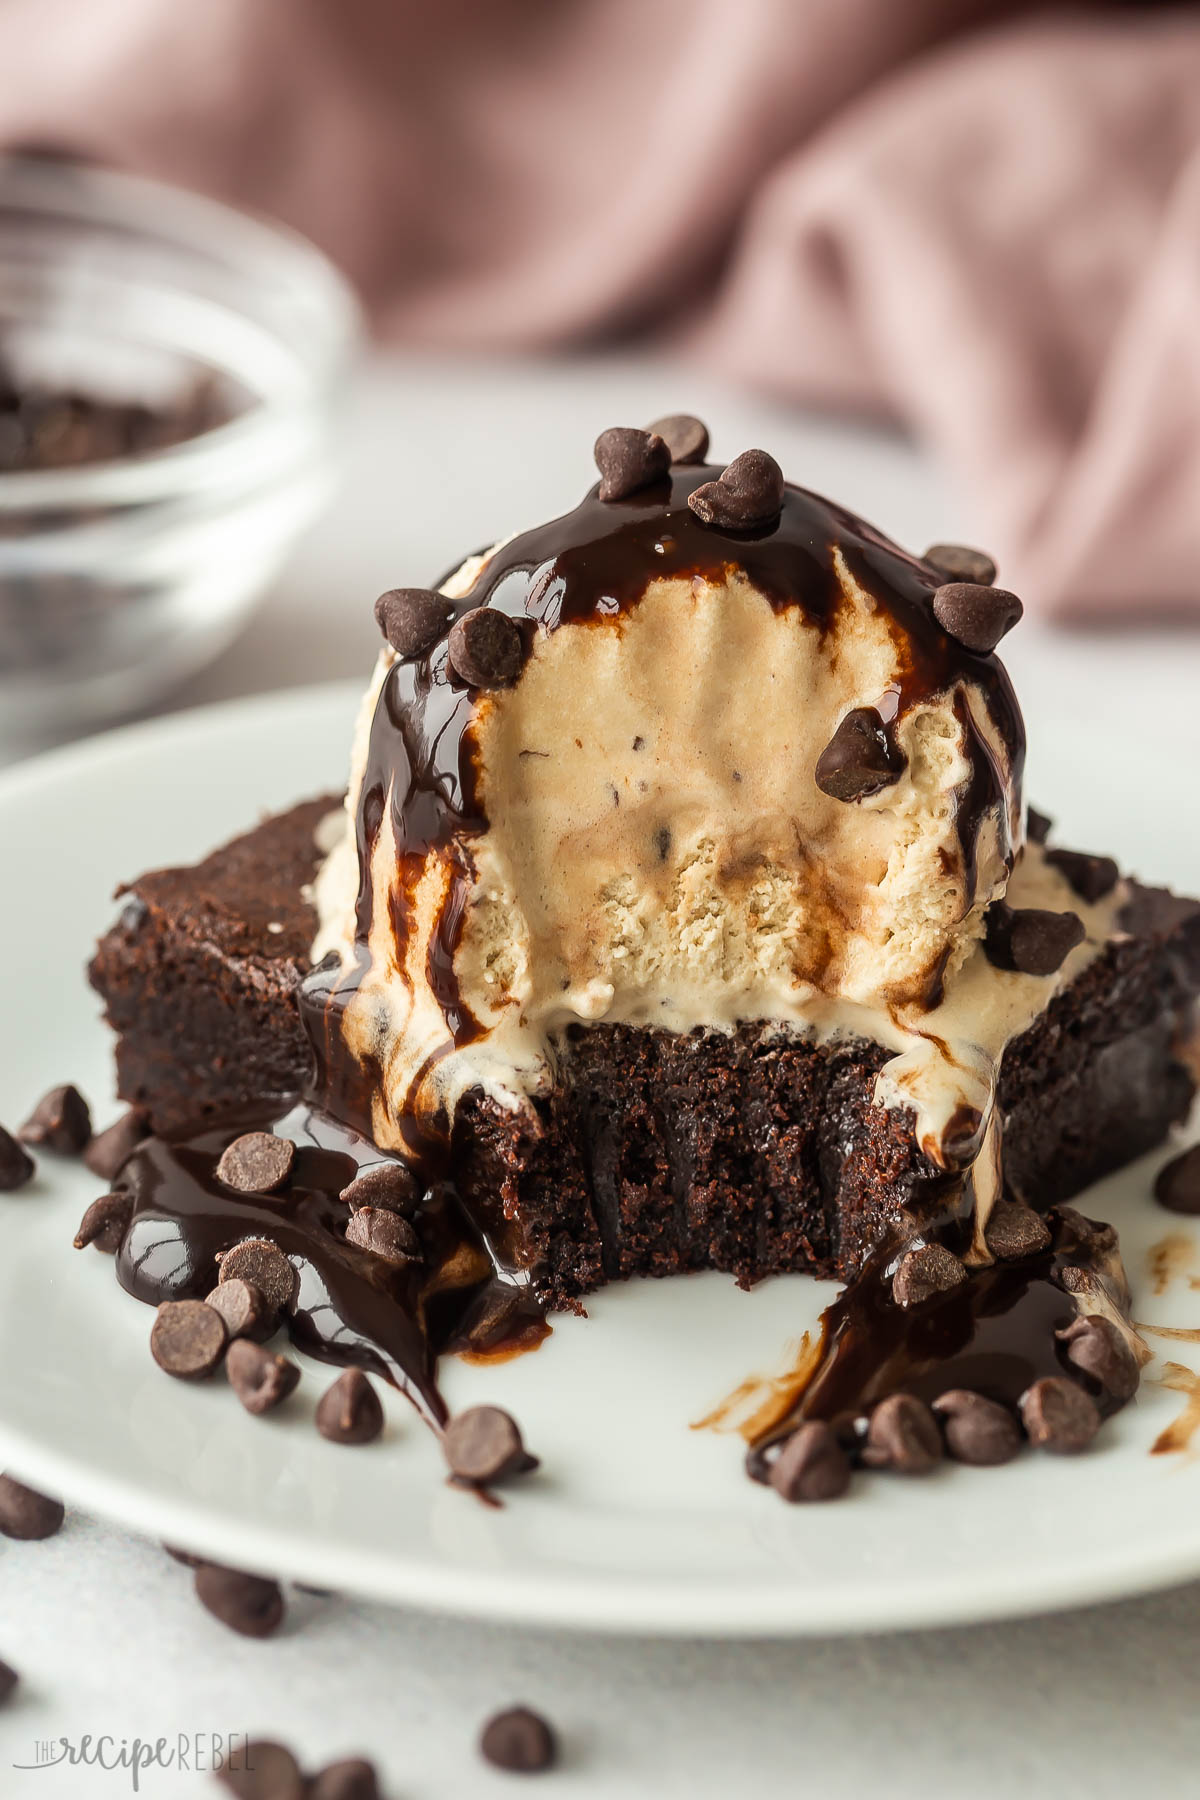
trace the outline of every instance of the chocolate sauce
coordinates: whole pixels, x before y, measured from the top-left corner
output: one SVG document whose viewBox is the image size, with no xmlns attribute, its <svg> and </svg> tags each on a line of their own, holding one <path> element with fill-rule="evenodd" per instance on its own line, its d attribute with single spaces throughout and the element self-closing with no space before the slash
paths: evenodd
<svg viewBox="0 0 1200 1800">
<path fill-rule="evenodd" d="M 1015 1410 L 1023 1392 L 1044 1376 L 1078 1375 L 1063 1357 L 1055 1333 L 1078 1315 L 1075 1303 L 1060 1281 L 1063 1268 L 1096 1266 L 1095 1252 L 1069 1216 L 1049 1213 L 1052 1241 L 1048 1249 L 1022 1259 L 967 1270 L 966 1281 L 913 1307 L 900 1307 L 891 1296 L 891 1277 L 899 1253 L 895 1246 L 877 1251 L 822 1316 L 822 1351 L 800 1398 L 787 1416 L 760 1439 L 748 1464 L 756 1478 L 766 1479 L 773 1448 L 806 1419 L 862 1422 L 875 1404 L 895 1392 L 908 1392 L 929 1403 L 954 1388 L 968 1389 Z M 1111 1400 L 1097 1391 L 1095 1397 L 1103 1412 L 1114 1410 Z"/>
<path fill-rule="evenodd" d="M 302 1102 L 280 1117 L 277 1109 L 239 1113 L 189 1134 L 145 1140 L 122 1170 L 118 1188 L 133 1198 L 135 1208 L 118 1257 L 118 1278 L 127 1291 L 149 1303 L 206 1296 L 219 1281 L 218 1255 L 239 1241 L 260 1236 L 275 1242 L 298 1271 L 297 1295 L 285 1324 L 296 1346 L 325 1361 L 365 1368 L 401 1388 L 434 1427 L 443 1423 L 447 1412 L 434 1380 L 438 1355 L 460 1350 L 483 1356 L 533 1347 L 549 1330 L 524 1274 L 510 1267 L 471 1219 L 450 1182 L 437 1183 L 427 1191 L 413 1220 L 423 1250 L 422 1264 L 398 1267 L 345 1240 L 349 1209 L 337 1196 L 362 1170 L 392 1159 Z M 214 1172 L 221 1152 L 234 1136 L 249 1130 L 272 1130 L 297 1144 L 292 1178 L 283 1194 L 247 1197 L 224 1186 Z"/>
</svg>

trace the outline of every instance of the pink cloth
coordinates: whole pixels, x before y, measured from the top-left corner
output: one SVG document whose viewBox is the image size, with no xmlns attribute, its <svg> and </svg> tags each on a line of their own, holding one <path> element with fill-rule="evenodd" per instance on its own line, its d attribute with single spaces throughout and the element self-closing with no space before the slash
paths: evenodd
<svg viewBox="0 0 1200 1800">
<path fill-rule="evenodd" d="M 320 242 L 358 282 L 382 331 L 414 341 L 501 345 L 558 344 L 654 324 L 730 371 L 794 398 L 891 415 L 913 428 L 975 492 L 1005 579 L 1050 611 L 1122 617 L 1200 608 L 1200 19 L 1194 8 L 1093 8 L 1059 15 L 1011 0 L 178 0 L 9 0 L 0 12 L 0 142 L 57 144 L 191 185 L 289 220 Z"/>
</svg>

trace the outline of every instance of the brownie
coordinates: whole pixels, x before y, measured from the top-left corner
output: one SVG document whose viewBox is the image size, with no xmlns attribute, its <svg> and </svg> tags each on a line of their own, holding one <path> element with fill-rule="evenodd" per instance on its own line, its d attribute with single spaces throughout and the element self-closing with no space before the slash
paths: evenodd
<svg viewBox="0 0 1200 1800">
<path fill-rule="evenodd" d="M 330 795 L 303 803 L 238 837 L 194 867 L 156 870 L 117 891 L 123 905 L 116 923 L 99 944 L 88 975 L 105 1002 L 105 1017 L 116 1033 L 117 1087 L 122 1098 L 146 1107 L 155 1130 L 167 1131 L 245 1103 L 292 1095 L 306 1082 L 311 1058 L 295 1005 L 296 988 L 307 971 L 316 915 L 301 893 L 322 861 L 315 834 L 322 819 L 341 804 L 341 796 Z"/>
<path fill-rule="evenodd" d="M 889 1230 L 935 1213 L 947 1181 L 916 1146 L 911 1113 L 872 1105 L 875 1078 L 890 1052 L 871 1042 L 813 1045 L 760 1024 L 677 1036 L 645 1028 L 602 1024 L 568 1034 L 552 1094 L 514 1115 L 474 1091 L 457 1108 L 453 1147 L 455 1178 L 480 1223 L 532 1270 L 541 1296 L 561 1307 L 611 1278 L 716 1267 L 749 1284 L 771 1273 L 797 1271 L 847 1278 Z M 160 1131 L 250 1103 L 296 1094 L 310 1080 L 311 1058 L 294 1003 L 317 920 L 300 892 L 319 864 L 314 829 L 337 800 L 326 796 L 266 822 L 192 868 L 155 872 L 130 885 L 121 917 L 99 946 L 90 974 L 116 1032 L 120 1094 L 147 1107 Z M 1013 1191 L 1040 1208 L 1062 1200 L 1155 1145 L 1188 1111 L 1195 1084 L 1178 1050 L 1190 1032 L 1200 976 L 1200 905 L 1139 887 L 1122 921 L 1125 929 L 1006 1051 L 1000 1085 L 1007 1179 Z"/>
</svg>

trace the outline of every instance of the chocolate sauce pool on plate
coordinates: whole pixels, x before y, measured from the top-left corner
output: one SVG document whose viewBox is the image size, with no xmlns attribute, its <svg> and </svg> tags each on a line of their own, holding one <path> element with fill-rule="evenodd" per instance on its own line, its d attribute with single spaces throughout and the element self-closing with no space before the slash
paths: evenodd
<svg viewBox="0 0 1200 1800">
<path fill-rule="evenodd" d="M 451 1183 L 434 1183 L 412 1216 L 424 1256 L 421 1264 L 398 1267 L 344 1239 L 351 1209 L 337 1196 L 361 1171 L 392 1159 L 302 1102 L 280 1115 L 278 1108 L 239 1112 L 190 1134 L 145 1140 L 122 1170 L 119 1187 L 134 1199 L 134 1212 L 118 1256 L 118 1279 L 129 1292 L 149 1303 L 206 1296 L 219 1282 L 218 1254 L 247 1238 L 265 1238 L 277 1244 L 298 1272 L 297 1294 L 285 1323 L 295 1345 L 324 1361 L 359 1367 L 378 1374 L 405 1392 L 432 1425 L 443 1424 L 447 1412 L 435 1382 L 437 1357 L 448 1350 L 487 1356 L 533 1347 L 549 1330 L 524 1274 L 509 1267 L 469 1217 Z M 280 1194 L 248 1197 L 225 1186 L 214 1173 L 222 1151 L 235 1136 L 254 1130 L 273 1131 L 297 1144 L 292 1180 Z"/>
</svg>

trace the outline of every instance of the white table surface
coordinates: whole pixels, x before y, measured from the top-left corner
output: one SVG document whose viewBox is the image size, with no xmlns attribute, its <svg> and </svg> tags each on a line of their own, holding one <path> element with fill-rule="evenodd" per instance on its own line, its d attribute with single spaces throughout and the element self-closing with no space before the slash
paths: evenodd
<svg viewBox="0 0 1200 1800">
<path fill-rule="evenodd" d="M 128 1795 L 128 1772 L 36 1767 L 39 1740 L 246 1734 L 284 1737 L 310 1762 L 356 1750 L 376 1757 L 397 1800 L 499 1796 L 520 1784 L 481 1767 L 472 1745 L 483 1716 L 523 1698 L 557 1721 L 567 1746 L 562 1768 L 536 1788 L 548 1795 L 722 1797 L 744 1786 L 789 1796 L 1115 1796 L 1138 1790 L 1170 1797 L 1200 1794 L 1200 1715 L 1195 1698 L 1200 1586 L 1059 1618 L 903 1636 L 769 1644 L 661 1643 L 540 1634 L 428 1618 L 341 1599 L 294 1595 L 285 1630 L 262 1644 L 235 1638 L 192 1600 L 189 1575 L 154 1546 L 108 1524 L 73 1514 L 60 1537 L 34 1546 L 0 1540 L 0 1654 L 22 1671 L 20 1696 L 0 1713 L 0 1798 Z M 601 427 L 688 408 L 709 418 L 718 454 L 764 443 L 795 478 L 836 495 L 916 547 L 941 536 L 972 541 L 972 518 L 946 482 L 900 440 L 802 416 L 679 370 L 631 357 L 520 363 L 444 363 L 387 357 L 368 365 L 350 410 L 344 490 L 236 646 L 169 703 L 181 706 L 368 671 L 376 643 L 370 603 L 383 586 L 431 580 L 463 554 L 514 526 L 572 504 L 589 475 L 588 445 Z M 1102 745 L 1111 708 L 1194 707 L 1200 671 L 1200 633 L 1066 638 L 1025 624 L 1006 655 L 1030 717 L 1031 763 L 1037 768 L 1037 720 L 1050 706 L 1067 707 Z M 147 1770 L 140 1791 L 154 1800 L 219 1791 L 204 1775 Z M 1055 771 L 1040 769 L 1030 792 L 1054 808 Z M 1080 1466 L 1080 1507 L 1103 1503 Z M 20 753 L 0 745 L 0 765 Z"/>
</svg>

